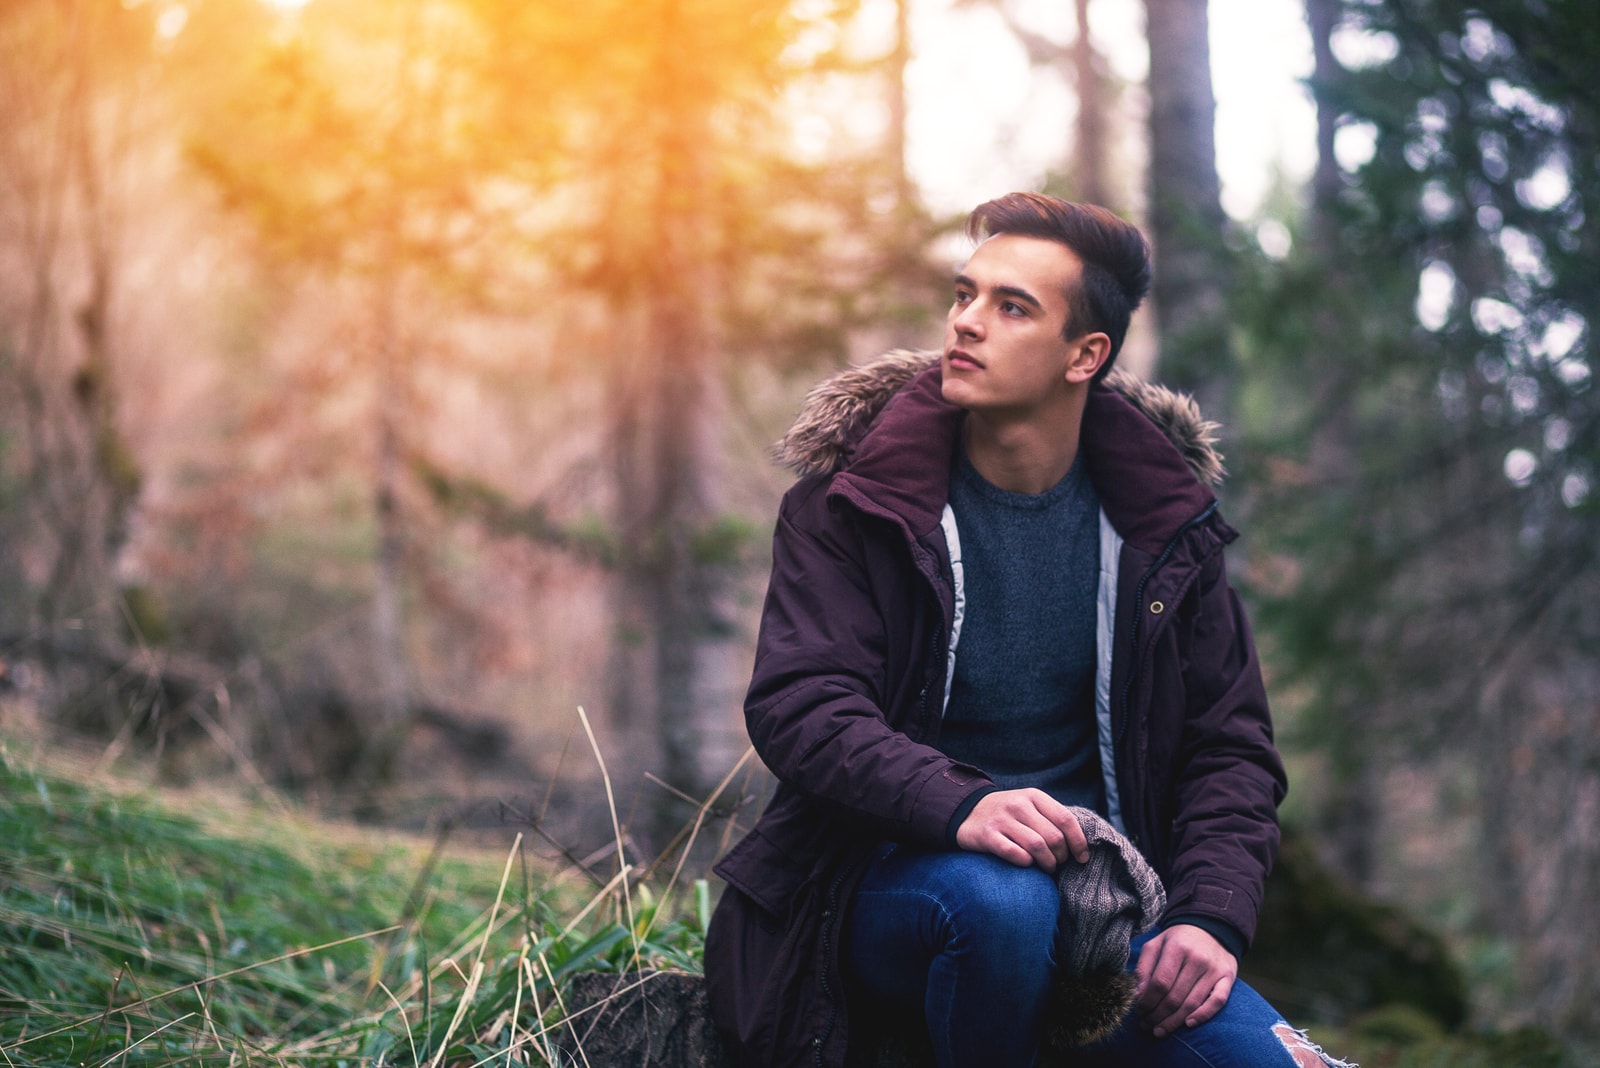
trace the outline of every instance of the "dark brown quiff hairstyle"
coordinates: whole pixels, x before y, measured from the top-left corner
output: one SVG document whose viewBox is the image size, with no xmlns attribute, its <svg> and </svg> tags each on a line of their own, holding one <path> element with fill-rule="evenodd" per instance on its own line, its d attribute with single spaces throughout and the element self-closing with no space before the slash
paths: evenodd
<svg viewBox="0 0 1600 1068">
<path fill-rule="evenodd" d="M 1083 264 L 1081 282 L 1069 296 L 1069 315 L 1062 334 L 1067 340 L 1092 332 L 1104 332 L 1110 340 L 1109 356 L 1096 375 L 1097 382 L 1109 372 L 1122 346 L 1133 313 L 1148 292 L 1151 284 L 1150 246 L 1141 231 L 1105 208 L 1032 192 L 1015 192 L 977 206 L 968 218 L 966 233 L 975 244 L 1002 233 L 1052 240 L 1070 248 Z"/>
</svg>

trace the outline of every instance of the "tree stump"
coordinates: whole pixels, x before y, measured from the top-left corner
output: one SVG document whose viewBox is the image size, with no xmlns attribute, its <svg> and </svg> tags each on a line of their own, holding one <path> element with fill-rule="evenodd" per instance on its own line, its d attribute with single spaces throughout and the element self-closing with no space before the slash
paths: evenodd
<svg viewBox="0 0 1600 1068">
<path fill-rule="evenodd" d="M 586 1061 L 590 1068 L 727 1068 L 728 1062 L 711 1020 L 703 977 L 683 972 L 645 971 L 619 974 L 592 972 L 575 975 L 567 989 L 566 1006 L 569 1023 L 561 1026 L 554 1037 L 566 1064 L 583 1065 Z"/>
<path fill-rule="evenodd" d="M 686 972 L 646 971 L 620 974 L 591 972 L 576 974 L 567 988 L 565 1004 L 570 1025 L 562 1024 L 552 1035 L 564 1068 L 588 1064 L 588 1068 L 728 1068 L 729 1062 L 712 1022 L 703 977 Z M 867 1068 L 934 1068 L 935 1062 L 922 1020 L 869 1010 L 853 1020 L 852 1063 Z M 1052 1067 L 1071 1063 L 1044 1052 L 1039 1064 Z"/>
</svg>

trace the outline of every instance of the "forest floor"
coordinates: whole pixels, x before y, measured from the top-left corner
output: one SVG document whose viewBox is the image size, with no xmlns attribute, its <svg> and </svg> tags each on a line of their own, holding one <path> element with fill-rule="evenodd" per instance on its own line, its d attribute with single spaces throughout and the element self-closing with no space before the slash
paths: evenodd
<svg viewBox="0 0 1600 1068">
<path fill-rule="evenodd" d="M 0 1066 L 119 1065 L 540 1065 L 557 1063 L 552 1044 L 567 978 L 581 971 L 663 967 L 696 970 L 710 899 L 706 882 L 685 877 L 647 885 L 613 878 L 607 885 L 548 864 L 519 844 L 508 851 L 328 820 L 232 789 L 174 789 L 0 733 Z M 1570 1068 L 1598 1062 L 1537 1032 L 1448 1035 L 1403 1013 L 1379 1013 L 1344 1028 L 1311 1028 L 1327 1050 L 1371 1068 L 1510 1066 Z"/>
<path fill-rule="evenodd" d="M 218 790 L 169 790 L 111 775 L 84 760 L 36 751 L 0 737 L 0 1065 L 329 1065 L 547 1063 L 564 980 L 577 971 L 694 966 L 709 902 L 703 882 L 664 893 L 640 886 L 604 886 L 555 870 L 520 847 L 501 855 L 473 845 L 327 821 Z"/>
</svg>

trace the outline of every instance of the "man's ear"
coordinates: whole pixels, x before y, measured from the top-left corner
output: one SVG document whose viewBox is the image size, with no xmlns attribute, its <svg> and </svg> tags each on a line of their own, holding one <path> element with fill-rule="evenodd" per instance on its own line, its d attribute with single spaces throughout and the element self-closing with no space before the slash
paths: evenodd
<svg viewBox="0 0 1600 1068">
<path fill-rule="evenodd" d="M 1068 341 L 1070 351 L 1064 377 L 1068 383 L 1075 384 L 1090 381 L 1109 357 L 1111 345 L 1108 335 L 1102 332 L 1091 332 Z"/>
</svg>

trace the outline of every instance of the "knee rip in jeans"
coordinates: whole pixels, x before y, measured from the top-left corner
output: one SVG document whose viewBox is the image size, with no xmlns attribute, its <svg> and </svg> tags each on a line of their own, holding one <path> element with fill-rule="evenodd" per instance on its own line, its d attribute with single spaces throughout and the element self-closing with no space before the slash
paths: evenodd
<svg viewBox="0 0 1600 1068">
<path fill-rule="evenodd" d="M 1294 1028 L 1286 1022 L 1280 1021 L 1271 1028 L 1272 1032 L 1279 1040 L 1299 1068 L 1359 1068 L 1359 1066 L 1329 1056 L 1302 1031 Z"/>
</svg>

